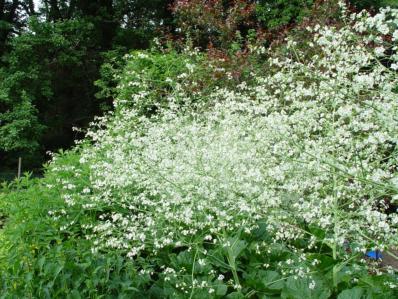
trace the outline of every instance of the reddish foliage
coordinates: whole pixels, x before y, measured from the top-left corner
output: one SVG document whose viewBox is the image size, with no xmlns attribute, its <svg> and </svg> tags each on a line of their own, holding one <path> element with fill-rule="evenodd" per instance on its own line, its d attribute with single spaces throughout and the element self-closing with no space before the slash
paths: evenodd
<svg viewBox="0 0 398 299">
<path fill-rule="evenodd" d="M 225 46 L 235 38 L 236 31 L 240 30 L 244 27 L 253 26 L 255 22 L 254 14 L 255 10 L 255 3 L 252 1 L 236 0 L 176 0 L 172 6 L 171 9 L 177 20 L 179 26 L 184 33 L 189 34 L 191 38 L 195 39 L 200 46 L 206 46 L 207 43 L 211 43 Z"/>
<path fill-rule="evenodd" d="M 250 59 L 251 55 L 248 46 L 247 34 L 250 28 L 256 33 L 254 42 L 258 45 L 278 46 L 284 42 L 287 36 L 293 32 L 305 32 L 304 28 L 313 27 L 317 24 L 324 25 L 333 25 L 339 27 L 338 13 L 339 7 L 336 0 L 316 0 L 313 6 L 309 17 L 305 18 L 299 23 L 293 23 L 271 30 L 261 27 L 256 18 L 256 0 L 176 0 L 170 8 L 177 21 L 177 25 L 181 30 L 181 34 L 173 33 L 170 37 L 175 45 L 184 45 L 184 39 L 188 34 L 194 45 L 207 50 L 209 62 L 214 68 L 212 76 L 216 79 L 224 78 L 228 72 L 234 79 L 239 81 L 245 72 L 252 68 Z M 237 31 L 242 35 L 243 43 L 238 51 L 231 52 L 231 46 L 236 40 Z M 354 11 L 353 7 L 348 5 L 349 11 Z M 299 33 L 306 39 L 305 33 Z M 222 68 L 226 71 L 216 71 Z"/>
</svg>

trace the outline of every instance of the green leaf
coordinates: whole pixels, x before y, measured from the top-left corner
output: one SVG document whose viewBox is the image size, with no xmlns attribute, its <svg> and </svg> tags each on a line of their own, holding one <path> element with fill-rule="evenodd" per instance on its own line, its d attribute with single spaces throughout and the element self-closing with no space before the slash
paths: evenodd
<svg viewBox="0 0 398 299">
<path fill-rule="evenodd" d="M 386 287 L 385 282 L 389 281 L 389 276 L 387 275 L 383 275 L 377 276 L 365 274 L 365 275 L 359 278 L 359 284 L 366 290 L 367 296 L 366 298 L 373 299 L 390 298 L 394 298 L 397 296 L 394 296 L 394 291 L 387 286 Z"/>
<path fill-rule="evenodd" d="M 331 257 L 325 254 L 319 253 L 308 254 L 308 260 L 311 261 L 316 260 L 320 263 L 316 266 L 317 269 L 322 270 L 331 270 L 336 263 L 336 261 Z"/>
<path fill-rule="evenodd" d="M 226 285 L 222 284 L 221 284 L 217 286 L 216 291 L 216 295 L 219 296 L 225 296 L 227 292 L 228 288 Z"/>
<path fill-rule="evenodd" d="M 284 282 L 285 281 L 281 280 L 281 276 L 278 272 L 272 271 L 264 271 L 261 280 L 265 287 L 272 290 L 281 290 L 284 286 Z"/>
<path fill-rule="evenodd" d="M 78 299 L 82 298 L 80 294 L 77 290 L 72 290 L 72 291 L 68 297 L 68 298 L 73 299 Z"/>
<path fill-rule="evenodd" d="M 258 223 L 258 228 L 254 230 L 253 229 L 252 236 L 255 240 L 270 241 L 272 240 L 272 236 L 268 233 L 268 227 L 267 222 L 263 221 Z"/>
<path fill-rule="evenodd" d="M 349 283 L 348 282 L 351 280 L 352 276 L 352 272 L 355 271 L 352 267 L 343 266 L 336 274 L 336 281 L 337 285 L 343 282 Z M 329 274 L 331 278 L 333 274 L 331 273 L 334 271 L 331 271 L 327 274 Z M 337 265 L 335 266 L 339 267 L 339 265 Z"/>
<path fill-rule="evenodd" d="M 230 252 L 232 256 L 235 260 L 247 246 L 247 242 L 235 238 L 233 239 L 229 239 L 230 245 L 231 243 Z"/>
<path fill-rule="evenodd" d="M 353 287 L 355 288 L 345 290 L 340 293 L 337 298 L 338 299 L 361 299 L 364 293 L 364 289 L 360 287 Z"/>
<path fill-rule="evenodd" d="M 232 292 L 234 293 L 230 293 L 226 298 L 231 299 L 240 299 L 244 298 L 244 295 L 240 292 Z"/>
<path fill-rule="evenodd" d="M 247 285 L 252 288 L 258 290 L 268 291 L 272 291 L 273 294 L 276 291 L 280 291 L 284 286 L 284 281 L 279 273 L 274 271 L 257 270 L 259 271 L 251 271 L 251 273 L 245 276 L 246 282 Z"/>
<path fill-rule="evenodd" d="M 304 299 L 302 298 L 311 299 L 326 299 L 330 297 L 331 293 L 330 289 L 319 279 L 313 279 L 307 277 L 303 278 L 293 279 L 295 278 L 291 277 L 287 279 L 287 280 L 282 292 L 282 298 L 297 299 Z M 310 289 L 310 285 L 313 280 L 315 281 L 315 287 L 312 289 Z"/>
<path fill-rule="evenodd" d="M 308 228 L 310 232 L 320 240 L 323 240 L 325 238 L 326 234 L 326 232 L 322 229 L 317 226 L 313 225 L 310 225 Z"/>
</svg>

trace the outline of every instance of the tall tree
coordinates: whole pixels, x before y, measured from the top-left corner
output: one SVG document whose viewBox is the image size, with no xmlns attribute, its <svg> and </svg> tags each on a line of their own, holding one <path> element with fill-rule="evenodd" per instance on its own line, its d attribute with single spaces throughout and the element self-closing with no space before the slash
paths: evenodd
<svg viewBox="0 0 398 299">
<path fill-rule="evenodd" d="M 19 34 L 26 24 L 28 17 L 29 17 L 35 14 L 35 10 L 33 0 L 0 0 L 0 55 L 4 52 L 7 41 L 9 37 L 13 34 Z"/>
<path fill-rule="evenodd" d="M 28 17 L 36 14 L 33 1 L 0 0 L 2 18 L 7 20 L 6 24 L 13 24 L 2 33 L 5 37 L 3 44 L 9 48 L 3 53 L 0 68 L 0 160 L 0 164 L 17 154 L 25 157 L 33 153 L 40 165 L 41 160 L 37 155 L 46 151 L 69 147 L 76 137 L 72 131 L 72 126 L 85 127 L 94 116 L 100 112 L 100 103 L 95 97 L 97 90 L 94 83 L 99 77 L 99 70 L 106 52 L 115 48 L 119 54 L 129 49 L 146 47 L 162 24 L 171 23 L 171 14 L 168 8 L 171 0 L 42 0 L 36 18 L 31 18 L 28 29 L 24 31 Z"/>
</svg>

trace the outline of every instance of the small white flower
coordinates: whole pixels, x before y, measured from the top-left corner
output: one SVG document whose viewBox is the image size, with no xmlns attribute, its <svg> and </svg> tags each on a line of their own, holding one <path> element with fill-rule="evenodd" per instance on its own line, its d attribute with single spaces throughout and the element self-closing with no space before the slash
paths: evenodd
<svg viewBox="0 0 398 299">
<path fill-rule="evenodd" d="M 392 39 L 393 41 L 397 41 L 398 39 L 398 30 L 396 30 L 393 32 Z"/>
<path fill-rule="evenodd" d="M 377 47 L 376 46 L 375 51 L 376 56 L 383 56 L 385 51 L 384 47 Z"/>
<path fill-rule="evenodd" d="M 392 63 L 390 67 L 392 70 L 398 70 L 398 63 Z"/>
</svg>

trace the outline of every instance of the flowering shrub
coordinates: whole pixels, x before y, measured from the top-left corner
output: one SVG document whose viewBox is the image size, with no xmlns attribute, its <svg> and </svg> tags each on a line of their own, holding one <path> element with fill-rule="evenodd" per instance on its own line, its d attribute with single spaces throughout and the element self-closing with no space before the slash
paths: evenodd
<svg viewBox="0 0 398 299">
<path fill-rule="evenodd" d="M 142 53 L 129 57 L 134 63 L 126 66 L 125 73 L 139 80 L 128 82 L 128 75 L 121 78 L 121 89 L 127 91 L 115 100 L 116 112 L 100 119 L 88 133 L 87 138 L 71 156 L 74 163 L 67 161 L 68 156 L 55 157 L 41 186 L 55 197 L 45 219 L 60 236 L 60 242 L 75 242 L 90 247 L 90 257 L 94 260 L 115 252 L 129 268 L 127 273 L 117 268 L 115 281 L 128 281 L 128 287 L 118 284 L 120 294 L 159 298 L 266 298 L 271 296 L 285 298 L 384 298 L 397 296 L 398 277 L 393 269 L 370 263 L 363 258 L 367 250 L 380 250 L 389 255 L 397 244 L 398 217 L 396 211 L 397 189 L 397 116 L 398 10 L 385 9 L 373 17 L 364 12 L 346 16 L 346 6 L 340 5 L 347 25 L 338 28 L 330 26 L 308 28 L 313 40 L 289 40 L 285 51 L 270 56 L 262 72 L 252 74 L 253 81 L 226 88 L 215 85 L 211 93 L 198 91 L 192 96 L 178 81 L 178 70 L 191 67 L 184 60 L 174 69 L 159 73 L 161 89 L 167 91 L 155 113 L 144 115 L 141 110 L 154 89 L 145 72 L 137 76 L 137 62 L 150 70 L 157 69 L 151 58 Z M 3 277 L 16 277 L 15 268 L 9 266 Z M 50 250 L 45 242 L 39 250 L 46 253 Z"/>
<path fill-rule="evenodd" d="M 149 51 L 136 51 L 124 56 L 126 66 L 115 76 L 118 83 L 114 91 L 116 98 L 114 105 L 117 111 L 122 108 L 133 107 L 138 114 L 149 116 L 168 106 L 172 103 L 179 105 L 195 102 L 207 102 L 207 96 L 213 92 L 215 88 L 226 87 L 233 88 L 244 80 L 252 78 L 251 72 L 260 66 L 259 60 L 264 56 L 256 52 L 266 52 L 264 48 L 252 46 L 252 50 L 230 55 L 216 49 L 209 49 L 207 56 L 197 49 L 189 45 L 179 53 L 173 49 L 167 48 L 153 49 Z"/>
<path fill-rule="evenodd" d="M 395 242 L 396 215 L 382 216 L 383 207 L 379 207 L 381 197 L 395 195 L 394 167 L 396 95 L 395 54 L 387 58 L 392 62 L 389 67 L 380 63 L 387 46 L 385 41 L 372 35 L 358 35 L 368 29 L 386 35 L 390 30 L 387 15 L 395 16 L 396 12 L 387 10 L 372 18 L 363 13 L 352 17 L 357 21 L 352 28 L 314 28 L 314 40 L 307 45 L 318 48 L 318 52 L 308 61 L 301 61 L 302 53 L 295 51 L 296 41 L 289 41 L 290 58 L 272 58 L 268 61 L 272 74 L 257 78 L 258 84 L 254 86 L 239 85 L 236 91 L 221 89 L 210 95 L 204 108 L 187 100 L 195 109 L 184 108 L 182 113 L 178 105 L 180 94 L 178 90 L 169 97 L 169 105 L 157 116 L 149 119 L 139 118 L 136 109 L 124 108 L 110 123 L 106 130 L 92 133 L 97 141 L 96 147 L 83 153 L 81 161 L 90 161 L 93 185 L 102 195 L 105 190 L 116 189 L 118 195 L 105 199 L 120 202 L 125 198 L 134 211 L 139 204 L 143 211 L 149 211 L 155 200 L 157 208 L 152 212 L 165 216 L 166 223 L 173 219 L 178 223 L 187 224 L 197 233 L 192 215 L 216 215 L 210 221 L 215 233 L 228 228 L 233 230 L 262 217 L 271 217 L 275 208 L 277 214 L 286 203 L 285 197 L 293 196 L 289 201 L 294 208 L 291 215 L 287 211 L 289 222 L 295 218 L 328 230 L 340 219 L 350 223 L 348 228 L 333 232 L 332 243 L 341 246 L 353 232 L 359 249 L 365 250 L 369 240 L 356 235 L 358 231 L 372 230 L 381 242 Z M 143 213 L 145 228 L 141 227 L 137 217 L 132 218 L 139 231 L 146 230 L 160 236 Z M 132 186 L 141 190 L 135 201 L 132 196 L 123 195 L 126 187 L 129 194 Z M 286 228 L 296 238 L 301 236 L 290 223 Z M 177 215 L 183 215 L 187 203 L 191 212 L 185 221 Z M 206 217 L 196 225 L 202 229 L 207 227 Z M 159 217 L 153 224 L 163 231 L 169 226 L 158 226 Z M 242 217 L 242 222 L 231 216 L 236 213 Z M 231 227 L 220 213 L 235 224 Z M 279 223 L 280 214 L 270 222 Z M 171 239 L 168 231 L 162 238 Z M 102 202 L 94 196 L 93 202 Z M 168 214 L 170 208 L 177 214 Z M 131 223 L 127 222 L 127 228 L 132 229 Z M 166 210 L 160 210 L 163 202 Z M 197 201 L 204 201 L 202 207 Z M 351 209 L 355 211 L 350 219 Z"/>
<path fill-rule="evenodd" d="M 123 107 L 133 107 L 142 114 L 147 115 L 151 115 L 167 104 L 169 100 L 167 97 L 171 90 L 178 89 L 185 89 L 189 88 L 192 93 L 195 89 L 192 77 L 201 70 L 198 67 L 199 63 L 203 60 L 202 55 L 195 51 L 190 52 L 189 55 L 185 52 L 178 54 L 175 50 L 168 50 L 140 51 L 134 52 L 125 56 L 126 61 L 126 65 L 118 79 L 119 83 L 116 89 L 117 97 L 115 104 L 116 108 Z"/>
<path fill-rule="evenodd" d="M 210 95 L 206 107 L 189 103 L 194 109 L 174 107 L 182 95 L 176 92 L 170 100 L 170 105 L 157 116 L 149 119 L 141 119 L 134 109 L 122 109 L 119 116 L 112 120 L 106 130 L 95 133 L 96 147 L 83 152 L 81 162 L 90 164 L 93 193 L 89 200 L 88 209 L 109 206 L 109 212 L 100 215 L 98 224 L 89 227 L 89 238 L 94 240 L 94 251 L 110 248 L 124 249 L 128 257 L 134 258 L 149 254 L 157 255 L 164 247 L 189 248 L 201 240 L 229 248 L 228 236 L 240 231 L 248 234 L 259 228 L 259 222 L 266 221 L 266 231 L 272 236 L 272 242 L 257 244 L 259 252 L 267 250 L 271 244 L 282 242 L 290 243 L 309 237 L 306 250 L 323 245 L 331 248 L 333 258 L 352 259 L 353 254 L 367 251 L 372 247 L 387 249 L 397 244 L 397 213 L 389 214 L 385 211 L 392 207 L 396 192 L 395 175 L 396 114 L 397 110 L 396 95 L 397 77 L 394 71 L 396 56 L 392 54 L 386 57 L 392 64 L 387 67 L 380 62 L 389 46 L 382 37 L 395 32 L 396 11 L 386 9 L 373 18 L 363 13 L 351 16 L 355 24 L 342 28 L 309 28 L 314 34 L 314 39 L 306 46 L 318 48 L 318 53 L 303 62 L 304 55 L 296 50 L 296 41 L 289 41 L 290 57 L 269 59 L 271 74 L 257 78 L 258 84 L 252 87 L 242 84 L 234 91 L 221 89 Z M 306 254 L 304 249 L 299 255 L 305 262 Z"/>
</svg>

